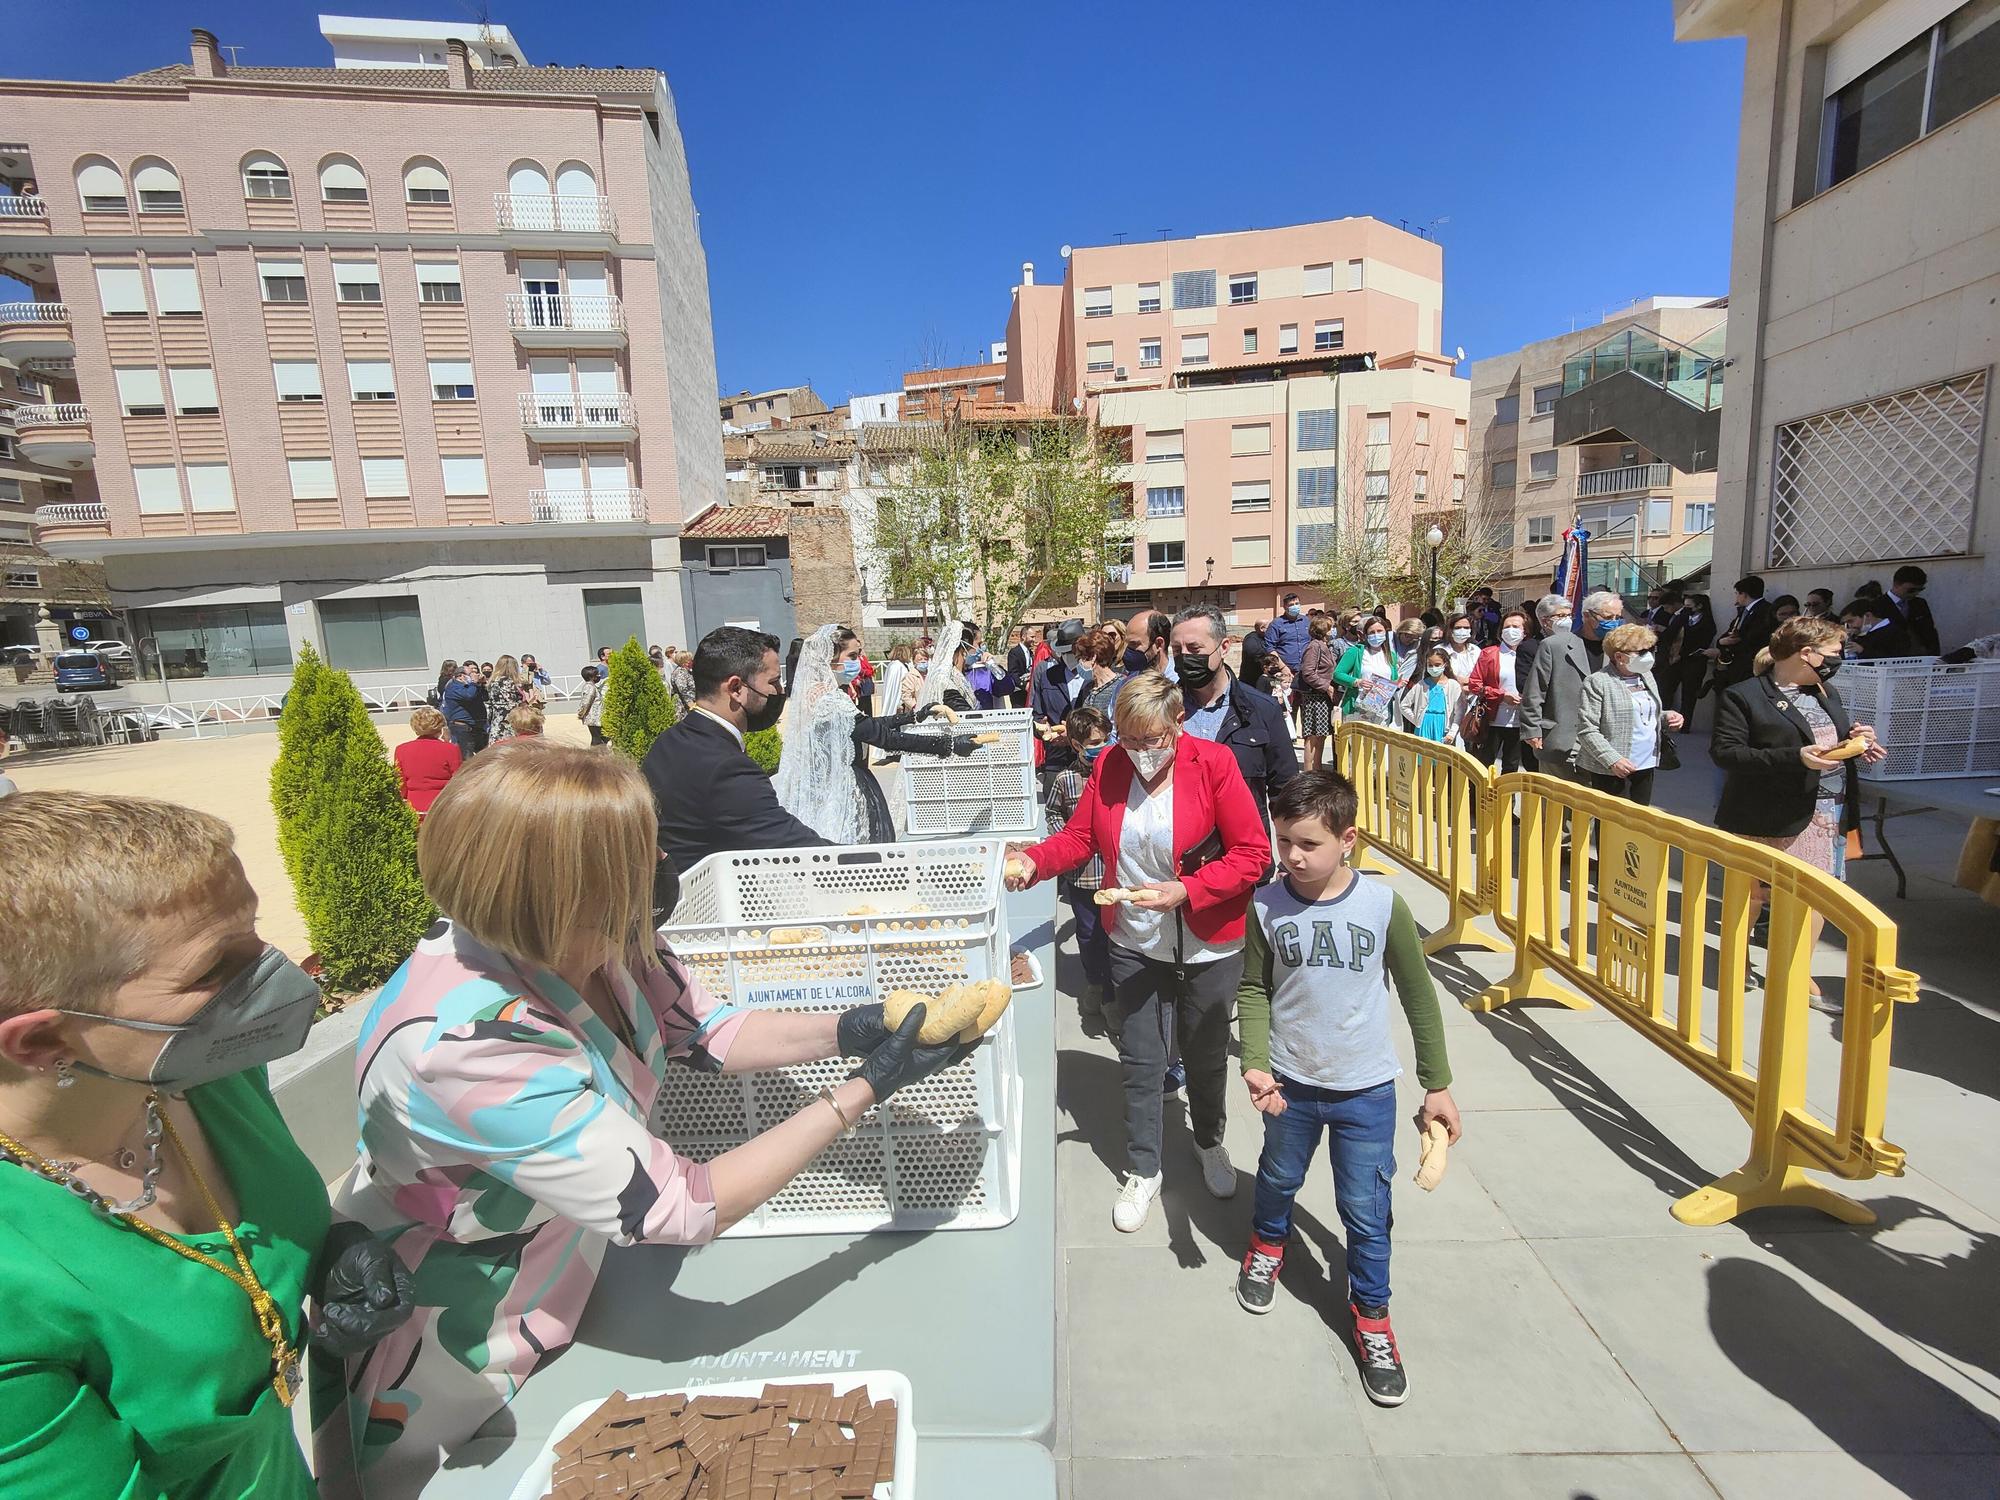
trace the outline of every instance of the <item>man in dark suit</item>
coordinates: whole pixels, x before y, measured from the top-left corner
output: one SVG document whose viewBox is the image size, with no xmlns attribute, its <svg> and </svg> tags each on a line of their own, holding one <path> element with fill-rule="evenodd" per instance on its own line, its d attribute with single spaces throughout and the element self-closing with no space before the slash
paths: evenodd
<svg viewBox="0 0 2000 1500">
<path fill-rule="evenodd" d="M 1757 653 L 1768 644 L 1776 623 L 1772 609 L 1765 599 L 1765 582 L 1759 575 L 1747 575 L 1734 584 L 1737 610 L 1735 617 L 1705 654 L 1716 661 L 1715 682 L 1717 692 L 1736 682 L 1747 680 L 1752 674 Z"/>
<path fill-rule="evenodd" d="M 1896 569 L 1891 586 L 1892 602 L 1900 614 L 1912 648 L 1910 654 L 1922 654 L 1934 656 L 1941 654 L 1941 641 L 1930 606 L 1921 596 L 1927 585 L 1927 573 L 1917 565 L 1905 565 Z"/>
<path fill-rule="evenodd" d="M 1171 648 L 1183 694 L 1185 732 L 1226 746 L 1234 754 L 1260 812 L 1268 824 L 1268 802 L 1299 773 L 1299 765 L 1283 712 L 1275 700 L 1234 676 L 1225 665 L 1226 623 L 1215 605 L 1191 605 L 1174 616 L 1170 632 Z"/>
<path fill-rule="evenodd" d="M 1010 643 L 1006 660 L 1006 672 L 1015 684 L 1010 696 L 1013 707 L 1028 707 L 1033 665 L 1033 650 L 1026 642 L 1023 627 L 1015 627 L 1010 633 Z"/>
<path fill-rule="evenodd" d="M 1842 611 L 1842 621 L 1862 661 L 1927 654 L 1917 646 L 1891 599 L 1884 594 L 1857 599 Z"/>
<path fill-rule="evenodd" d="M 820 846 L 828 842 L 781 806 L 769 776 L 745 751 L 745 735 L 776 726 L 785 702 L 778 638 L 756 631 L 726 625 L 709 633 L 697 646 L 692 669 L 697 700 L 693 711 L 656 739 L 642 765 L 659 813 L 659 844 L 682 873 L 719 851 Z"/>
</svg>

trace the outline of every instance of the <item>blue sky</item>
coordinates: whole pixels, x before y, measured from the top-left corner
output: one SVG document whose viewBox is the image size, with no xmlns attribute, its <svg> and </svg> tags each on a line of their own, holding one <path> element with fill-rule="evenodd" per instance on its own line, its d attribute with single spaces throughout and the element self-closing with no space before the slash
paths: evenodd
<svg viewBox="0 0 2000 1500">
<path fill-rule="evenodd" d="M 1059 247 L 1368 214 L 1433 229 L 1446 247 L 1446 342 L 1477 358 L 1586 323 L 1641 294 L 1719 294 L 1726 291 L 1742 58 L 1741 43 L 1674 44 L 1670 0 L 1339 0 L 1235 7 L 1176 0 L 1140 5 L 1105 0 L 741 5 L 683 0 L 571 0 L 533 5 L 490 0 L 534 63 L 662 66 L 676 94 L 708 256 L 721 390 L 810 382 L 829 400 L 890 388 L 928 351 L 969 359 L 1000 335 L 1021 260 L 1059 280 Z M 102 79 L 187 58 L 189 28 L 207 26 L 247 64 L 324 64 L 315 6 L 287 0 L 68 0 L 12 7 L 0 30 L 0 75 Z M 470 20 L 477 0 L 392 4 L 347 0 L 338 11 Z"/>
</svg>

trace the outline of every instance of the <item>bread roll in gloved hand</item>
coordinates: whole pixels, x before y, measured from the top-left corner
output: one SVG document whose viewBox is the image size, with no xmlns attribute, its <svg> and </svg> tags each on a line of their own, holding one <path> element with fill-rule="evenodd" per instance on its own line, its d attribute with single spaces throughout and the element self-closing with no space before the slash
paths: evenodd
<svg viewBox="0 0 2000 1500">
<path fill-rule="evenodd" d="M 939 1044 L 955 1037 L 967 1043 L 975 1041 L 997 1022 L 1011 1000 L 1011 987 L 1001 981 L 991 980 L 952 985 L 934 999 L 909 990 L 892 992 L 884 1001 L 884 1024 L 894 1029 L 915 1006 L 924 1005 L 928 1016 L 919 1039 L 928 1044 Z"/>
<path fill-rule="evenodd" d="M 897 1028 L 847 1076 L 867 1080 L 879 1104 L 898 1090 L 955 1064 L 969 1054 L 971 1046 L 954 1041 L 929 1047 L 918 1040 L 928 1014 L 922 1001 L 912 1005 Z"/>
</svg>

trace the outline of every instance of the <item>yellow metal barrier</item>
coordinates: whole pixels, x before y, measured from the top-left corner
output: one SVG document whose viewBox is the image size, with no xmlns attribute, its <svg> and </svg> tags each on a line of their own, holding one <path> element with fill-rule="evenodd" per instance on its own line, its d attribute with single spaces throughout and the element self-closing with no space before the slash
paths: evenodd
<svg viewBox="0 0 2000 1500">
<path fill-rule="evenodd" d="M 1393 729 L 1362 723 L 1343 723 L 1336 733 L 1336 766 L 1357 787 L 1359 846 L 1363 852 L 1378 851 L 1444 894 L 1449 906 L 1447 921 L 1424 941 L 1426 954 L 1465 944 L 1498 950 L 1506 945 L 1472 924 L 1476 917 L 1494 911 L 1494 896 L 1481 833 L 1492 797 L 1493 772 L 1469 753 Z"/>
<path fill-rule="evenodd" d="M 1494 780 L 1481 828 L 1496 922 L 1515 944 L 1513 973 L 1467 1004 L 1480 1011 L 1528 997 L 1583 1004 L 1552 984 L 1558 978 L 1629 1023 L 1724 1094 L 1751 1123 L 1751 1148 L 1744 1166 L 1674 1204 L 1674 1217 L 1697 1226 L 1722 1223 L 1749 1209 L 1780 1204 L 1813 1207 L 1852 1224 L 1874 1222 L 1866 1207 L 1803 1176 L 1812 1167 L 1852 1180 L 1903 1173 L 1905 1152 L 1882 1137 L 1894 1004 L 1915 999 L 1916 975 L 1896 967 L 1896 927 L 1867 901 L 1834 878 L 1774 849 L 1568 782 L 1527 772 Z M 1806 1104 L 1812 950 L 1822 920 L 1840 929 L 1846 941 L 1846 965 L 1837 1104 L 1831 1122 L 1817 1117 Z M 1750 903 L 1759 886 L 1769 888 L 1770 926 L 1756 1037 L 1746 1046 L 1750 991 L 1759 990 L 1749 966 Z M 1711 895 L 1719 897 L 1719 932 L 1711 944 L 1708 917 Z"/>
</svg>

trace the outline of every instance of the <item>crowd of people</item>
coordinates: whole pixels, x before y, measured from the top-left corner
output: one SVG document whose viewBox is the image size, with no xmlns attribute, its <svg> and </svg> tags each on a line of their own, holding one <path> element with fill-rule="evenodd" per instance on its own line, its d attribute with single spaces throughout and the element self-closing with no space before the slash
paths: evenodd
<svg viewBox="0 0 2000 1500">
<path fill-rule="evenodd" d="M 1503 607 L 1483 588 L 1458 612 L 1393 621 L 1383 612 L 1286 606 L 1237 643 L 1213 606 L 1013 633 L 991 653 L 964 623 L 867 663 L 856 631 L 830 624 L 795 642 L 730 626 L 653 660 L 685 711 L 636 768 L 620 754 L 557 744 L 539 734 L 548 676 L 532 656 L 447 664 L 395 760 L 420 814 L 419 874 L 440 916 L 373 1004 L 356 1048 L 360 1157 L 330 1198 L 277 1110 L 263 1069 L 301 1044 L 321 996 L 311 977 L 257 936 L 255 900 L 223 822 L 149 799 L 34 790 L 0 798 L 0 842 L 40 875 L 0 891 L 0 1259 L 13 1294 L 0 1329 L 0 1454 L 25 1492 L 409 1496 L 573 1338 L 607 1244 L 701 1244 L 769 1199 L 883 1099 L 966 1056 L 963 1044 L 923 1045 L 921 1005 L 891 1032 L 877 1003 L 824 1015 L 749 1008 L 707 991 L 661 936 L 684 870 L 718 851 L 886 841 L 897 835 L 870 756 L 971 754 L 955 713 L 1008 702 L 1031 708 L 1039 733 L 1049 833 L 1006 856 L 1010 889 L 1054 879 L 1075 918 L 1087 1025 L 1112 1037 L 1121 1065 L 1125 1162 L 1111 1210 L 1118 1231 L 1137 1231 L 1161 1192 L 1164 1100 L 1186 1090 L 1198 1181 L 1218 1199 L 1238 1191 L 1224 1139 L 1231 1059 L 1264 1132 L 1235 1294 L 1251 1314 L 1273 1307 L 1298 1190 L 1324 1136 L 1334 1175 L 1357 1360 L 1371 1400 L 1399 1405 L 1410 1386 L 1389 1313 L 1399 1007 L 1409 1028 L 1426 1130 L 1461 1133 L 1438 1001 L 1411 913 L 1389 885 L 1353 870 L 1357 793 L 1326 761 L 1326 739 L 1348 718 L 1647 801 L 1699 699 L 1716 697 L 1710 752 L 1725 776 L 1715 822 L 1839 876 L 1859 813 L 1856 761 L 1828 754 L 1852 734 L 1885 753 L 1832 685 L 1843 661 L 1938 646 L 1915 568 L 1835 614 L 1825 590 L 1792 607 L 1746 576 L 1724 625 L 1701 595 L 1663 587 L 1634 619 L 1610 592 Z M 648 1130 L 672 1058 L 707 1071 L 751 1072 L 834 1057 L 853 1067 L 780 1125 L 703 1163 Z M 310 1360 L 318 1478 L 299 1456 L 290 1413 Z M 750 758 L 747 736 L 781 725 L 785 750 L 775 777 Z M 584 722 L 596 730 L 609 649 L 585 671 Z M 144 1320 L 109 1290 L 148 1287 Z"/>
</svg>

